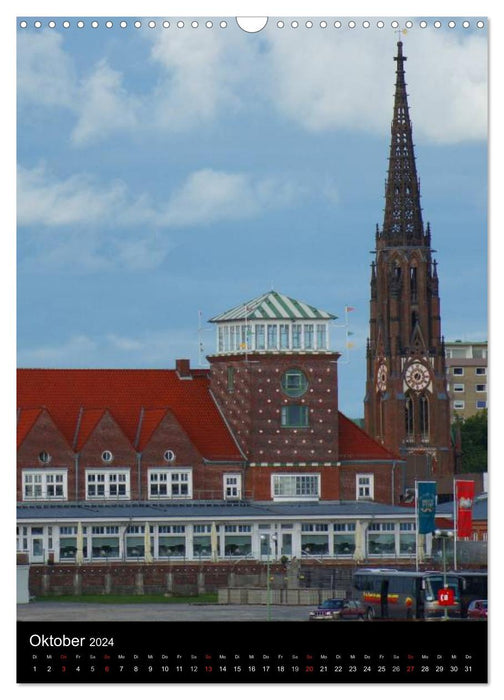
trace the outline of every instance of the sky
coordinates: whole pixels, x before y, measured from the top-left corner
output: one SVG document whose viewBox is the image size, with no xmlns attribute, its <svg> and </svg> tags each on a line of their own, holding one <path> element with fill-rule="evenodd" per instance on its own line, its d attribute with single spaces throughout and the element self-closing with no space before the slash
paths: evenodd
<svg viewBox="0 0 504 700">
<path fill-rule="evenodd" d="M 473 16 L 467 29 L 457 17 L 452 28 L 445 17 L 437 29 L 432 18 L 397 18 L 400 31 L 410 22 L 407 33 L 398 35 L 389 18 L 380 29 L 376 17 L 356 18 L 356 27 L 334 27 L 334 18 L 314 17 L 310 28 L 302 16 L 294 28 L 290 16 L 271 17 L 259 33 L 246 33 L 232 17 L 197 17 L 198 27 L 181 18 L 152 18 L 127 16 L 100 18 L 96 28 L 85 15 L 50 27 L 46 16 L 37 28 L 31 16 L 17 32 L 17 354 L 20 367 L 174 367 L 176 358 L 189 357 L 193 366 L 208 366 L 198 347 L 201 339 L 206 355 L 215 352 L 215 330 L 206 320 L 271 288 L 339 316 L 331 330 L 332 348 L 342 353 L 339 372 L 339 408 L 350 417 L 362 417 L 365 386 L 365 350 L 369 319 L 369 281 L 376 224 L 382 224 L 395 77 L 396 43 L 399 35 L 404 44 L 406 76 L 425 223 L 430 222 L 440 284 L 442 331 L 446 339 L 480 340 L 487 339 L 487 22 L 481 29 Z M 356 309 L 347 316 L 354 348 L 345 350 L 344 306 Z"/>
</svg>

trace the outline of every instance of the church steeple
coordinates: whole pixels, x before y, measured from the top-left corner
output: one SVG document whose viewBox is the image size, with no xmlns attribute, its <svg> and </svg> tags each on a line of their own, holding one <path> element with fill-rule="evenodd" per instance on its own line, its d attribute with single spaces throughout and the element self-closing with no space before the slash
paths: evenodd
<svg viewBox="0 0 504 700">
<path fill-rule="evenodd" d="M 432 258 L 430 225 L 424 229 L 420 204 L 420 189 L 417 175 L 404 69 L 403 43 L 397 43 L 395 90 L 383 228 L 376 231 L 376 257 L 371 266 L 370 303 L 370 333 L 367 349 L 367 377 L 365 407 L 366 430 L 389 449 L 406 459 L 409 478 L 432 478 L 435 464 L 438 473 L 449 474 L 453 469 L 450 441 L 449 406 L 445 373 L 444 350 L 441 335 L 439 284 L 436 262 Z"/>
<path fill-rule="evenodd" d="M 404 68 L 404 63 L 407 59 L 403 54 L 403 45 L 400 40 L 397 45 L 398 52 L 394 59 L 397 63 L 395 92 L 388 174 L 386 186 L 384 223 L 383 228 L 379 235 L 387 245 L 425 245 L 424 232 L 420 202 L 420 192 L 416 169 L 412 131 L 407 98 Z"/>
</svg>

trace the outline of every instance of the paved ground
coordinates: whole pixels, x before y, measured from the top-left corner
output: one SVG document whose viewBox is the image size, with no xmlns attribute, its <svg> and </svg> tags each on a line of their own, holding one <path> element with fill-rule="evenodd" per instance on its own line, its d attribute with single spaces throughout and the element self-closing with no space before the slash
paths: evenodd
<svg viewBox="0 0 504 700">
<path fill-rule="evenodd" d="M 22 621 L 184 621 L 262 621 L 269 619 L 266 605 L 223 605 L 201 604 L 129 604 L 117 605 L 78 603 L 34 602 L 17 606 L 17 620 Z M 308 620 L 308 615 L 313 606 L 285 606 L 271 605 L 270 610 L 271 620 L 290 621 Z"/>
</svg>

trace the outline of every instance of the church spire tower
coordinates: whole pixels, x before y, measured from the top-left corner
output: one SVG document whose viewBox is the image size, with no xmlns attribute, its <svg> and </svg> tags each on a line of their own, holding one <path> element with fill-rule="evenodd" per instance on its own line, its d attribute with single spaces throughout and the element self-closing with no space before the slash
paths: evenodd
<svg viewBox="0 0 504 700">
<path fill-rule="evenodd" d="M 400 40 L 397 45 L 395 91 L 383 227 L 377 227 L 375 258 L 371 267 L 370 333 L 367 348 L 367 376 L 365 406 L 366 430 L 389 449 L 401 455 L 407 464 L 406 485 L 413 486 L 415 480 L 453 472 L 450 432 L 449 405 L 446 386 L 444 346 L 441 334 L 437 263 L 432 257 L 430 225 L 424 227 L 420 202 L 420 186 L 417 174 L 405 78 L 403 45 Z"/>
</svg>

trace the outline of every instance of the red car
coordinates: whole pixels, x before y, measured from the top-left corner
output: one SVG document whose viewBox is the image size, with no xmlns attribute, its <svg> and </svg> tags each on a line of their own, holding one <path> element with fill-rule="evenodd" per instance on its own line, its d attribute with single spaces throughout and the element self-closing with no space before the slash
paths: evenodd
<svg viewBox="0 0 504 700">
<path fill-rule="evenodd" d="M 367 609 L 363 607 L 359 601 L 343 599 L 327 599 L 315 610 L 309 613 L 309 621 L 324 620 L 359 620 L 370 619 L 367 614 Z"/>
<path fill-rule="evenodd" d="M 488 615 L 488 604 L 487 600 L 473 600 L 469 605 L 467 615 L 468 619 L 482 619 L 486 620 Z"/>
</svg>

